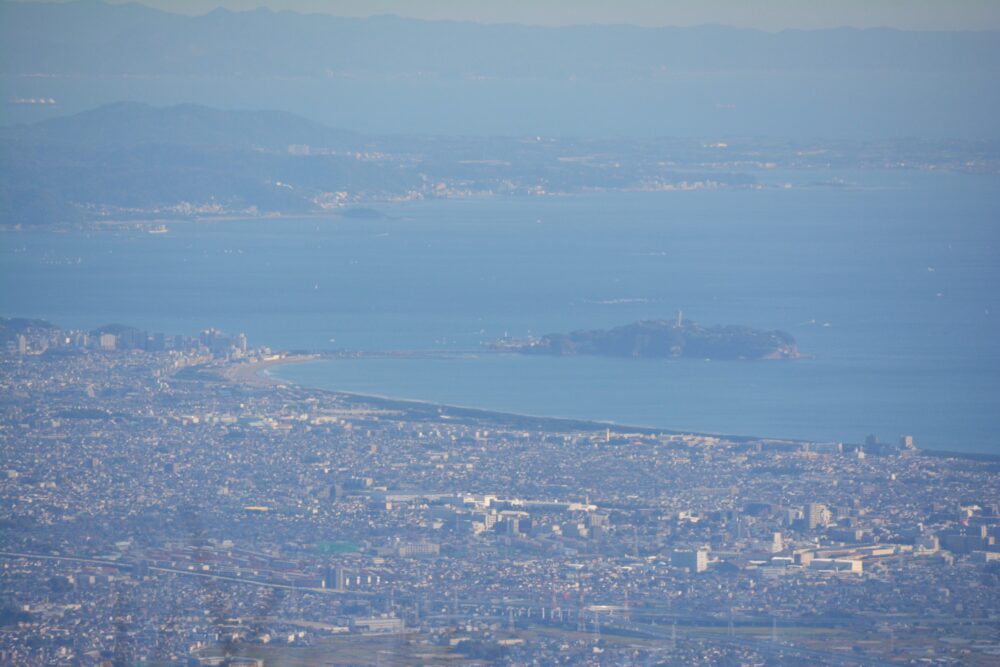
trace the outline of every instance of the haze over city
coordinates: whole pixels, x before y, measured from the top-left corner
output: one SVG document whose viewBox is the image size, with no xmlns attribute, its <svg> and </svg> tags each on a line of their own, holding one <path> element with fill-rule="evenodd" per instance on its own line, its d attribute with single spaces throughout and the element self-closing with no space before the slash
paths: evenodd
<svg viewBox="0 0 1000 667">
<path fill-rule="evenodd" d="M 996 665 L 1000 659 L 1000 322 L 1000 8 L 990 1 L 647 1 L 153 0 L 145 2 L 0 2 L 0 664 L 96 666 L 447 665 Z"/>
</svg>

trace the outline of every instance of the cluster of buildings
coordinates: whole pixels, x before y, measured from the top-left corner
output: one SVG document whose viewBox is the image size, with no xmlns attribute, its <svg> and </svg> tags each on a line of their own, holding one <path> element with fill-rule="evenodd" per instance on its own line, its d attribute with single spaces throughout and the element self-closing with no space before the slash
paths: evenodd
<svg viewBox="0 0 1000 667">
<path fill-rule="evenodd" d="M 0 663 L 17 665 L 210 664 L 694 664 L 995 664 L 1000 658 L 1000 462 L 924 455 L 906 437 L 888 446 L 872 437 L 863 445 L 724 438 L 504 416 L 349 396 L 272 383 L 227 381 L 222 371 L 255 363 L 265 355 L 209 329 L 193 346 L 161 350 L 117 333 L 114 347 L 65 355 L 32 339 L 28 355 L 14 348 L 0 356 L 0 502 L 5 510 L 0 538 Z"/>
<path fill-rule="evenodd" d="M 229 359 L 242 359 L 251 351 L 247 344 L 247 335 L 242 333 L 231 336 L 216 329 L 207 329 L 196 336 L 169 336 L 158 332 L 150 333 L 137 328 L 118 324 L 112 324 L 89 331 L 66 331 L 50 325 L 29 327 L 11 337 L 6 346 L 7 354 L 37 355 L 49 352 L 95 351 L 110 352 L 132 350 L 147 352 L 171 352 L 196 353 Z"/>
<path fill-rule="evenodd" d="M 134 327 L 116 324 L 103 326 L 91 331 L 77 330 L 64 330 L 42 321 L 23 325 L 9 335 L 5 347 L 6 354 L 39 355 L 49 352 L 95 351 L 113 352 L 118 351 L 174 352 L 195 353 L 230 359 L 241 359 L 251 351 L 245 334 L 229 335 L 213 328 L 202 331 L 198 336 L 168 335 L 158 332 L 151 333 Z"/>
</svg>

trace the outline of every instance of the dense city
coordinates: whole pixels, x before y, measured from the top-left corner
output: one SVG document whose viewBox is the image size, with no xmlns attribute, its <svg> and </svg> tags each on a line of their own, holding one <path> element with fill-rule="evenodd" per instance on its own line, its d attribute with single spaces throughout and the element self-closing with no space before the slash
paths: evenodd
<svg viewBox="0 0 1000 667">
<path fill-rule="evenodd" d="M 1000 459 L 921 451 L 911 436 L 869 437 L 861 444 L 712 436 L 507 415 L 312 390 L 270 379 L 261 370 L 299 359 L 211 329 L 196 337 L 166 336 L 120 326 L 85 332 L 63 330 L 42 321 L 4 320 L 0 370 L 0 663 L 14 665 L 711 665 L 832 665 L 1000 664 Z"/>
</svg>

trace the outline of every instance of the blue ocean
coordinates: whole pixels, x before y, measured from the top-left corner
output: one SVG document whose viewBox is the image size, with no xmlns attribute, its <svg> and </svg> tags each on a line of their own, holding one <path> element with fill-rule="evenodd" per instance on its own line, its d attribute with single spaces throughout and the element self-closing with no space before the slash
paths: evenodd
<svg viewBox="0 0 1000 667">
<path fill-rule="evenodd" d="M 546 416 L 562 416 L 695 431 L 857 442 L 872 432 L 889 441 L 906 432 L 923 448 L 1000 453 L 1000 183 L 995 176 L 903 171 L 787 174 L 791 188 L 450 200 L 379 206 L 382 219 L 312 218 L 169 224 L 165 235 L 129 228 L 87 232 L 13 231 L 0 233 L 0 314 L 42 317 L 67 327 L 87 328 L 117 321 L 167 333 L 194 333 L 209 326 L 247 333 L 252 343 L 287 349 L 433 352 L 289 365 L 275 371 L 283 379 L 323 388 Z M 673 318 L 677 310 L 703 324 L 737 324 L 792 332 L 806 358 L 793 361 L 744 362 L 527 357 L 484 352 L 484 345 L 501 337 L 609 327 L 642 319 Z M 781 184 L 787 175 L 774 173 L 771 185 Z"/>
</svg>

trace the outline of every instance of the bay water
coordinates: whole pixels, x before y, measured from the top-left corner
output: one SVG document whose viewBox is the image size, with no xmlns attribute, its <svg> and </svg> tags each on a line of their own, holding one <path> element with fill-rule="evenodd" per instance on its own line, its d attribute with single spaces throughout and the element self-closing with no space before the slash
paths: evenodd
<svg viewBox="0 0 1000 667">
<path fill-rule="evenodd" d="M 156 331 L 191 334 L 209 326 L 248 333 L 251 343 L 285 349 L 407 351 L 417 354 L 340 359 L 279 367 L 277 376 L 316 387 L 547 416 L 562 416 L 686 430 L 857 442 L 870 432 L 890 441 L 907 432 L 921 447 L 1000 454 L 1000 201 L 997 177 L 972 174 L 872 171 L 790 175 L 796 187 L 430 201 L 381 206 L 383 219 L 301 218 L 170 224 L 166 235 L 131 228 L 64 232 L 27 230 L 0 232 L 0 314 L 46 318 L 65 327 L 88 328 L 118 321 Z M 528 357 L 484 352 L 484 345 L 501 337 L 610 327 L 642 319 L 674 318 L 677 310 L 703 324 L 737 324 L 792 332 L 806 358 L 779 362 Z"/>
</svg>

